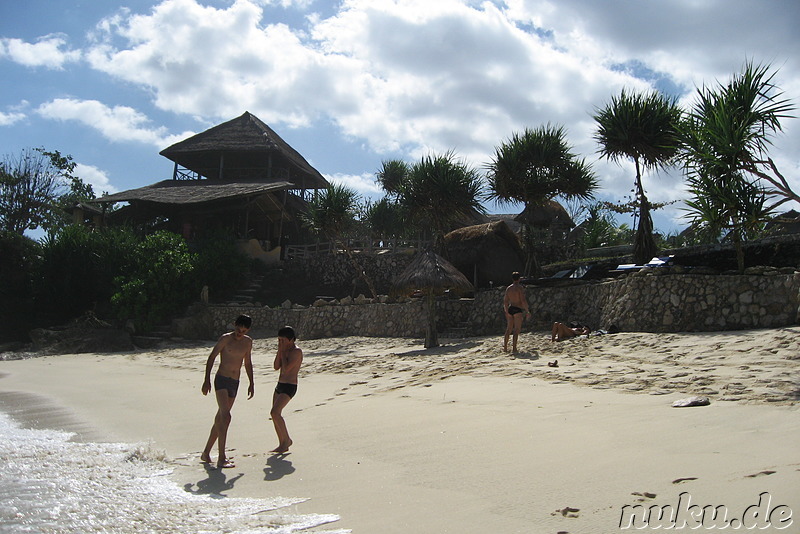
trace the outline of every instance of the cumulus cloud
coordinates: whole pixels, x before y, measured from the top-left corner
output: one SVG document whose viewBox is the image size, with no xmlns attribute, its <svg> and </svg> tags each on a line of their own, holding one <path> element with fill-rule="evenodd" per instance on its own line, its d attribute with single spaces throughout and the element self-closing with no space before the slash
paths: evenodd
<svg viewBox="0 0 800 534">
<path fill-rule="evenodd" d="M 104 193 L 114 193 L 119 190 L 112 185 L 109 178 L 105 172 L 94 166 L 85 164 L 77 163 L 75 169 L 74 174 L 86 183 L 91 185 L 96 196 L 100 196 Z"/>
<path fill-rule="evenodd" d="M 36 111 L 42 117 L 64 121 L 71 120 L 81 122 L 97 130 L 106 138 L 116 142 L 131 141 L 149 144 L 162 148 L 179 141 L 192 134 L 188 132 L 177 135 L 170 135 L 165 127 L 154 127 L 150 125 L 150 120 L 143 114 L 127 106 L 121 106 L 109 107 L 96 100 L 82 100 L 65 98 L 51 100 L 39 106 Z"/>
<path fill-rule="evenodd" d="M 10 126 L 24 119 L 27 116 L 23 113 L 17 112 L 10 112 L 8 113 L 0 112 L 0 126 Z"/>
<path fill-rule="evenodd" d="M 29 43 L 17 38 L 0 38 L 0 58 L 6 57 L 12 61 L 30 67 L 44 67 L 54 69 L 62 69 L 65 64 L 78 61 L 81 57 L 81 51 L 66 49 L 67 45 L 66 39 L 60 35 L 50 35 L 40 38 L 36 43 Z"/>
<path fill-rule="evenodd" d="M 380 198 L 385 194 L 381 187 L 376 184 L 374 174 L 369 173 L 365 173 L 357 175 L 338 173 L 330 175 L 324 175 L 329 182 L 346 186 L 357 191 L 366 198 L 373 199 Z"/>
<path fill-rule="evenodd" d="M 625 87 L 634 90 L 665 89 L 688 103 L 696 86 L 726 78 L 748 59 L 772 63 L 781 68 L 778 83 L 793 95 L 800 94 L 800 45 L 795 26 L 800 17 L 800 4 L 788 2 L 768 4 L 739 0 L 678 0 L 656 6 L 648 2 L 572 0 L 346 0 L 326 5 L 326 15 L 309 12 L 322 4 L 308 0 L 237 0 L 219 8 L 193 0 L 164 0 L 141 14 L 125 9 L 97 23 L 87 50 L 69 55 L 65 40 L 55 35 L 40 40 L 39 65 L 55 66 L 80 57 L 93 69 L 145 91 L 159 109 L 198 118 L 204 126 L 233 118 L 248 109 L 273 126 L 313 131 L 316 124 L 335 124 L 345 138 L 362 143 L 375 153 L 415 159 L 431 151 L 454 151 L 478 167 L 487 162 L 497 145 L 516 131 L 550 122 L 565 126 L 574 149 L 594 163 L 603 188 L 618 199 L 628 193 L 634 179 L 631 167 L 597 160 L 592 113 Z M 110 139 L 149 143 L 161 148 L 188 135 L 172 135 L 129 106 L 110 106 L 94 100 L 56 99 L 41 106 L 38 113 L 55 119 L 84 121 Z M 656 202 L 672 199 L 682 189 L 679 171 L 645 177 L 649 197 Z M 800 129 L 787 124 L 786 137 L 776 141 L 777 158 L 791 166 L 785 174 L 795 176 L 799 161 Z M 21 62 L 32 45 L 7 39 L 0 42 L 0 55 Z M 276 22 L 274 9 L 309 10 L 302 23 Z M 371 175 L 338 175 L 367 194 L 375 184 Z"/>
</svg>

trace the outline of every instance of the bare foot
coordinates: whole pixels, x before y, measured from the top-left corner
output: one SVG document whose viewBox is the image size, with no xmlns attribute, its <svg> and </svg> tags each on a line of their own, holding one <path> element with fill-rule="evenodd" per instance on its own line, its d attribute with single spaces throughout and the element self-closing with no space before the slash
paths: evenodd
<svg viewBox="0 0 800 534">
<path fill-rule="evenodd" d="M 212 461 L 209 453 L 203 452 L 200 457 L 202 463 L 211 463 Z"/>
<path fill-rule="evenodd" d="M 278 453 L 283 453 L 287 452 L 289 448 L 293 443 L 294 442 L 290 439 L 289 438 L 288 442 L 280 444 L 280 445 L 271 451 L 269 452 Z"/>
<path fill-rule="evenodd" d="M 217 468 L 221 469 L 226 468 L 232 468 L 236 467 L 233 461 L 228 459 L 224 459 L 217 462 Z"/>
</svg>

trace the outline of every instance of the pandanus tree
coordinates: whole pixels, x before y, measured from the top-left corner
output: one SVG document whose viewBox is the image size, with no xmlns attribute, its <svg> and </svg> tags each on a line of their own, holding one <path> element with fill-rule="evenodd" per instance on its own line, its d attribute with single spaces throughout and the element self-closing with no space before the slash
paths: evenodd
<svg viewBox="0 0 800 534">
<path fill-rule="evenodd" d="M 322 235 L 331 242 L 332 246 L 341 248 L 347 256 L 358 277 L 364 281 L 374 298 L 378 297 L 372 281 L 358 261 L 349 246 L 346 239 L 347 233 L 355 224 L 355 218 L 359 197 L 355 191 L 341 184 L 332 184 L 327 189 L 323 190 L 309 203 L 307 212 L 303 217 L 305 225 L 318 235 Z"/>
<path fill-rule="evenodd" d="M 788 201 L 800 201 L 800 197 L 791 188 L 767 153 L 773 136 L 782 130 L 781 119 L 789 118 L 794 108 L 774 83 L 775 73 L 768 67 L 747 62 L 741 73 L 736 75 L 726 84 L 698 88 L 695 104 L 681 125 L 683 148 L 682 154 L 691 196 L 687 208 L 695 226 L 703 230 L 714 239 L 726 234 L 735 245 L 737 253 L 737 265 L 740 271 L 744 269 L 744 256 L 742 243 L 759 230 L 778 206 Z"/>
<path fill-rule="evenodd" d="M 489 164 L 487 174 L 490 198 L 506 202 L 522 202 L 527 209 L 542 205 L 558 196 L 566 198 L 590 199 L 598 185 L 596 177 L 589 164 L 576 156 L 566 139 L 566 130 L 562 127 L 548 124 L 534 129 L 526 129 L 521 133 L 514 133 L 510 138 L 495 149 L 495 156 Z M 525 241 L 527 257 L 526 273 L 538 272 L 533 243 L 529 237 Z M 531 235 L 531 228 L 526 228 L 526 237 Z"/>
<path fill-rule="evenodd" d="M 470 218 L 475 213 L 485 213 L 481 202 L 484 198 L 482 181 L 478 172 L 467 164 L 456 157 L 452 150 L 442 154 L 429 154 L 416 163 L 409 165 L 401 161 L 395 160 L 384 162 L 382 170 L 377 174 L 378 179 L 385 191 L 395 196 L 400 210 L 406 220 L 407 227 L 422 229 L 430 233 L 433 241 L 433 250 L 442 254 L 444 246 L 444 235 L 457 227 L 461 222 Z"/>
<path fill-rule="evenodd" d="M 600 156 L 617 163 L 626 159 L 632 160 L 635 167 L 635 188 L 638 205 L 638 223 L 634 245 L 634 261 L 641 264 L 649 262 L 657 251 L 654 237 L 650 203 L 646 195 L 642 180 L 642 171 L 662 169 L 674 162 L 679 146 L 678 128 L 682 112 L 674 99 L 653 91 L 646 93 L 631 93 L 623 89 L 618 97 L 612 97 L 610 103 L 595 112 L 594 116 L 597 126 L 594 137 L 600 146 Z"/>
</svg>

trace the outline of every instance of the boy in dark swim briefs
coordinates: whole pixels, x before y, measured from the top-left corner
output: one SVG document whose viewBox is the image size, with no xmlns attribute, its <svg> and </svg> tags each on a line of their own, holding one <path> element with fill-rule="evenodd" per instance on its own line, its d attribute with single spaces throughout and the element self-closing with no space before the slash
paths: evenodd
<svg viewBox="0 0 800 534">
<path fill-rule="evenodd" d="M 206 365 L 204 382 L 201 388 L 203 395 L 207 395 L 211 389 L 210 375 L 216 357 L 220 354 L 220 363 L 214 381 L 214 388 L 218 409 L 207 443 L 201 455 L 201 461 L 211 463 L 210 453 L 215 442 L 218 442 L 219 452 L 217 468 L 235 468 L 234 462 L 227 458 L 225 450 L 228 430 L 231 419 L 231 410 L 238 391 L 241 368 L 244 366 L 250 383 L 248 390 L 248 400 L 254 396 L 253 368 L 251 359 L 252 339 L 246 335 L 253 323 L 248 315 L 241 315 L 236 319 L 234 331 L 221 336 L 209 355 Z"/>
<path fill-rule="evenodd" d="M 279 442 L 278 446 L 270 452 L 285 453 L 293 443 L 290 437 L 284 420 L 282 416 L 282 410 L 297 392 L 298 374 L 303 358 L 302 350 L 296 346 L 296 335 L 294 329 L 288 325 L 278 330 L 278 350 L 274 362 L 274 369 L 279 371 L 278 383 L 274 391 L 272 408 L 270 413 Z"/>
<path fill-rule="evenodd" d="M 525 318 L 530 316 L 529 308 L 524 288 L 520 283 L 521 276 L 518 272 L 514 272 L 511 277 L 512 279 L 512 284 L 508 286 L 505 292 L 503 302 L 504 313 L 507 321 L 507 327 L 504 336 L 504 341 L 503 350 L 507 353 L 508 347 L 509 337 L 512 337 L 512 352 L 517 353 L 517 343 L 523 321 Z"/>
</svg>

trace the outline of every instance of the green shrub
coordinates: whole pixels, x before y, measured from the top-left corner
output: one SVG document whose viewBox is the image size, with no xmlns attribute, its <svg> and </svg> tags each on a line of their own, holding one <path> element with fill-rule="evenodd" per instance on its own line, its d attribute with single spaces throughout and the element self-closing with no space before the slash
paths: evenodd
<svg viewBox="0 0 800 534">
<path fill-rule="evenodd" d="M 27 331 L 31 328 L 34 308 L 31 296 L 32 280 L 32 273 L 38 260 L 39 244 L 28 238 L 12 232 L 0 232 L 0 342 L 11 341 L 21 341 L 27 339 Z"/>
<path fill-rule="evenodd" d="M 106 228 L 92 230 L 80 225 L 71 225 L 43 239 L 41 244 L 42 254 L 38 267 L 34 291 L 36 303 L 45 323 L 57 324 L 79 316 L 90 310 L 102 317 L 110 316 L 110 301 L 114 291 L 113 280 L 122 274 L 131 260 L 138 239 L 131 229 L 123 228 Z"/>
<path fill-rule="evenodd" d="M 138 331 L 149 331 L 152 327 L 176 313 L 194 299 L 199 292 L 194 271 L 196 256 L 189 252 L 187 244 L 181 236 L 165 231 L 159 231 L 147 237 L 133 249 L 131 260 L 126 271 L 113 282 L 117 289 L 111 300 L 117 317 L 122 320 L 132 319 Z"/>
<path fill-rule="evenodd" d="M 223 232 L 216 233 L 197 241 L 192 245 L 192 249 L 195 253 L 195 277 L 198 287 L 208 286 L 210 296 L 216 299 L 221 298 L 232 290 L 239 287 L 243 284 L 251 270 L 252 260 L 236 246 L 236 242 L 227 234 Z"/>
</svg>

